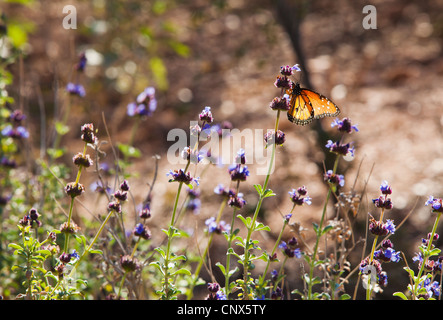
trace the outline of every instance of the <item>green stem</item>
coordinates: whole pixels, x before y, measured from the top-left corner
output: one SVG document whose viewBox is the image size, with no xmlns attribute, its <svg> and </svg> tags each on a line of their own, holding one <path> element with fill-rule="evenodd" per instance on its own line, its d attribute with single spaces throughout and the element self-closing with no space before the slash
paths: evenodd
<svg viewBox="0 0 443 320">
<path fill-rule="evenodd" d="M 170 224 L 168 231 L 168 238 L 166 254 L 164 264 L 164 293 L 167 300 L 169 297 L 169 293 L 168 295 L 169 289 L 169 260 L 171 248 L 171 244 L 174 231 L 174 225 L 179 199 L 182 187 L 183 187 L 183 182 L 179 182 L 179 186 L 177 191 L 176 198 L 174 204 L 173 211 Z M 189 160 L 183 172 L 186 173 L 187 170 L 190 164 Z"/>
<path fill-rule="evenodd" d="M 267 174 L 262 189 L 262 193 L 259 198 L 250 226 L 248 227 L 248 231 L 246 240 L 245 244 L 244 261 L 244 299 L 249 300 L 248 286 L 247 285 L 248 281 L 249 257 L 250 242 L 252 233 L 255 227 L 256 220 L 262 204 L 270 177 L 274 163 L 276 147 L 276 143 L 275 142 L 279 124 L 280 110 L 278 110 L 275 124 L 274 135 L 274 142 L 272 145 L 271 159 L 269 165 Z"/>
<path fill-rule="evenodd" d="M 229 276 L 230 270 L 230 260 L 231 254 L 229 254 L 232 248 L 232 242 L 234 235 L 234 227 L 237 208 L 238 207 L 234 207 L 230 226 L 230 232 L 228 240 L 228 247 L 227 251 L 228 253 L 226 258 L 225 277 L 225 293 L 228 300 L 229 298 L 230 290 L 229 286 L 230 274 Z M 240 182 L 237 182 L 236 193 L 237 195 L 239 192 L 239 186 Z"/>
<path fill-rule="evenodd" d="M 189 290 L 188 296 L 188 300 L 191 300 L 193 296 L 193 290 L 196 284 L 202 267 L 206 257 L 208 255 L 209 249 L 211 246 L 214 234 L 215 233 L 211 233 L 209 236 L 208 242 L 204 252 L 200 259 L 199 263 L 194 273 L 194 281 L 193 281 Z M 222 213 L 223 212 L 227 202 L 225 199 L 221 204 L 218 213 L 216 220 L 216 221 L 217 226 L 220 221 Z"/>
<path fill-rule="evenodd" d="M 308 293 L 308 300 L 312 300 L 313 275 L 315 263 L 321 236 L 323 227 L 323 225 L 326 215 L 326 211 L 329 200 L 332 193 L 331 185 L 330 187 L 329 185 L 327 196 L 324 205 L 321 218 L 320 223 L 317 230 L 316 237 L 316 243 L 315 243 L 313 252 L 312 257 L 310 261 L 310 270 L 309 274 Z M 337 156 L 334 163 L 333 172 L 335 174 L 337 170 L 339 159 L 339 155 L 337 155 Z"/>
<path fill-rule="evenodd" d="M 285 219 L 284 218 L 284 223 L 279 234 L 272 251 L 269 257 L 259 285 L 259 291 L 263 288 L 266 282 L 265 279 L 267 273 L 271 262 L 271 257 L 273 257 L 279 244 L 283 234 L 285 228 L 288 223 L 289 222 Z"/>
<path fill-rule="evenodd" d="M 67 222 L 68 224 L 68 228 L 69 228 L 71 224 L 73 208 L 74 204 L 74 197 L 71 197 L 71 200 L 69 210 L 68 218 Z M 66 232 L 65 237 L 64 248 L 64 252 L 68 253 L 68 246 L 70 234 Z M 83 166 L 79 166 L 75 182 L 76 187 L 78 184 L 80 179 Z M 85 143 L 83 151 L 83 158 L 86 154 L 87 146 L 87 143 Z"/>
<path fill-rule="evenodd" d="M 288 256 L 285 256 L 285 258 L 282 264 L 278 273 L 277 278 L 282 274 L 283 274 L 284 266 L 288 259 Z M 279 280 L 275 282 L 273 289 L 274 291 L 276 290 L 279 283 Z"/>
<path fill-rule="evenodd" d="M 426 252 L 421 265 L 419 272 L 416 277 L 414 286 L 414 290 L 413 294 L 415 298 L 417 296 L 418 286 L 420 282 L 420 279 L 424 271 L 425 264 L 426 264 L 429 257 L 429 253 L 432 247 L 432 244 L 433 240 L 442 212 L 438 212 L 438 214 L 433 227 Z"/>
</svg>

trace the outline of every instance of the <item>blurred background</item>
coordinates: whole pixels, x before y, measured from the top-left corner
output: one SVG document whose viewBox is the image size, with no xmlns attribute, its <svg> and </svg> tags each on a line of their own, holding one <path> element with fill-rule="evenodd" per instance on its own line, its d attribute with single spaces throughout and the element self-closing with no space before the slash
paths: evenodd
<svg viewBox="0 0 443 320">
<path fill-rule="evenodd" d="M 229 121 L 234 129 L 269 129 L 274 127 L 275 113 L 267 106 L 279 92 L 273 84 L 281 66 L 299 64 L 303 71 L 295 77 L 303 86 L 313 89 L 332 99 L 342 110 L 340 117 L 350 117 L 360 131 L 349 136 L 356 148 L 356 155 L 352 162 L 341 162 L 340 170 L 346 176 L 345 193 L 354 189 L 357 195 L 365 190 L 357 216 L 353 217 L 355 238 L 365 238 L 365 222 L 368 212 L 378 217 L 370 199 L 379 197 L 379 185 L 386 179 L 392 187 L 394 208 L 385 217 L 398 223 L 413 211 L 405 223 L 391 239 L 396 250 L 402 250 L 410 260 L 421 240 L 431 229 L 434 218 L 424 203 L 429 195 L 442 196 L 443 168 L 443 55 L 443 1 L 384 0 L 360 1 L 247 0 L 187 1 L 178 0 L 138 1 L 93 0 L 85 1 L 22 0 L 1 2 L 0 7 L 12 44 L 2 44 L 1 58 L 6 60 L 14 46 L 24 53 L 22 63 L 14 63 L 7 68 L 15 76 L 8 92 L 28 115 L 27 124 L 35 158 L 39 157 L 42 140 L 49 141 L 54 119 L 66 108 L 67 95 L 64 88 L 69 81 L 84 84 L 86 95 L 73 103 L 68 123 L 71 129 L 63 138 L 67 156 L 59 160 L 68 162 L 80 150 L 79 129 L 83 123 L 93 122 L 99 131 L 99 138 L 112 144 L 127 143 L 135 119 L 126 116 L 126 107 L 147 86 L 155 86 L 158 105 L 154 114 L 141 123 L 133 144 L 141 151 L 141 156 L 133 159 L 127 170 L 136 174 L 129 178 L 135 203 L 139 203 L 146 197 L 155 167 L 154 155 L 159 155 L 158 176 L 152 195 L 152 246 L 159 243 L 158 230 L 168 223 L 177 186 L 168 184 L 166 172 L 180 167 L 169 164 L 165 154 L 173 142 L 167 141 L 167 133 L 175 127 L 189 131 L 189 121 L 196 120 L 204 106 L 210 106 L 216 123 Z M 272 228 L 272 233 L 260 235 L 260 243 L 273 245 L 281 225 L 281 216 L 292 208 L 287 192 L 302 185 L 306 186 L 313 201 L 312 205 L 299 208 L 292 219 L 305 228 L 304 236 L 308 244 L 312 238 L 311 222 L 319 220 L 327 189 L 323 181 L 323 162 L 329 170 L 324 143 L 332 133 L 329 117 L 304 127 L 291 124 L 284 115 L 279 127 L 286 133 L 286 143 L 278 149 L 275 171 L 268 186 L 278 195 L 265 201 L 259 218 Z M 201 207 L 198 216 L 190 212 L 182 224 L 201 232 L 206 218 L 216 215 L 220 199 L 214 196 L 213 189 L 219 183 L 230 184 L 226 168 L 217 168 L 201 176 Z M 386 265 L 390 284 L 379 297 L 392 298 L 392 292 L 404 289 L 409 281 L 401 266 Z M 247 216 L 255 207 L 257 196 L 252 184 L 263 183 L 264 176 L 253 176 L 240 188 L 249 204 L 242 212 Z M 365 29 L 363 7 L 369 4 L 376 7 L 376 29 Z M 77 29 L 65 29 L 62 22 L 68 14 L 62 10 L 67 4 L 76 8 Z M 226 250 L 224 237 L 216 240 L 211 253 L 212 261 L 223 261 Z M 73 67 L 83 51 L 88 61 L 84 74 L 74 78 Z M 293 262 L 293 269 L 287 269 L 288 281 L 295 288 L 300 277 L 300 262 Z M 84 203 L 96 212 L 102 211 L 96 195 L 86 193 Z M 350 257 L 353 267 L 360 262 L 363 246 L 360 242 Z M 93 170 L 81 177 L 87 186 L 95 180 Z M 107 156 L 103 161 L 113 164 L 111 148 L 104 146 Z M 223 219 L 230 220 L 231 212 L 227 209 Z M 350 279 L 349 290 L 353 293 L 353 283 Z M 335 211 L 331 204 L 329 219 Z M 84 214 L 79 206 L 76 215 Z"/>
</svg>

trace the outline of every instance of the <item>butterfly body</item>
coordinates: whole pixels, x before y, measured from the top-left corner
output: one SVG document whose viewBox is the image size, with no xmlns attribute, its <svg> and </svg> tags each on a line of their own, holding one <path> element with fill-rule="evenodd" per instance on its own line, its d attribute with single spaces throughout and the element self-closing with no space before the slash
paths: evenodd
<svg viewBox="0 0 443 320">
<path fill-rule="evenodd" d="M 326 97 L 312 90 L 300 87 L 299 83 L 292 83 L 292 87 L 285 92 L 290 96 L 290 108 L 287 114 L 290 121 L 298 125 L 305 125 L 311 123 L 315 119 L 319 119 L 327 116 L 334 117 L 340 114 L 340 110 L 336 104 Z"/>
</svg>

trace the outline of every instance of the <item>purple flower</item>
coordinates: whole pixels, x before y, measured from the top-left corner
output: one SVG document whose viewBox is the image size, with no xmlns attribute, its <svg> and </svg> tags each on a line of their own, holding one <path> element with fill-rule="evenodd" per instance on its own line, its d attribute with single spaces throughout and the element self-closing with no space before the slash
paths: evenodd
<svg viewBox="0 0 443 320">
<path fill-rule="evenodd" d="M 356 133 L 357 132 L 359 131 L 357 127 L 357 125 L 353 125 L 352 126 L 351 121 L 349 118 L 345 118 L 342 120 L 340 120 L 336 118 L 331 124 L 331 127 L 333 127 L 337 126 L 337 129 L 341 132 L 351 133 L 353 129 Z"/>
<path fill-rule="evenodd" d="M 284 94 L 283 97 L 275 97 L 271 102 L 269 106 L 272 110 L 276 110 L 287 111 L 290 109 L 290 97 L 288 94 Z"/>
<path fill-rule="evenodd" d="M 17 139 L 24 138 L 29 138 L 29 132 L 22 126 L 18 126 L 15 128 L 12 127 L 12 125 L 7 125 L 1 132 L 3 136 L 5 136 Z"/>
<path fill-rule="evenodd" d="M 181 155 L 184 160 L 187 160 L 195 164 L 199 163 L 204 157 L 202 153 L 197 150 L 191 150 L 191 148 L 189 147 L 185 147 L 182 152 Z"/>
<path fill-rule="evenodd" d="M 370 219 L 370 223 L 369 228 L 372 234 L 376 235 L 383 236 L 387 235 L 389 233 L 394 234 L 396 230 L 396 226 L 394 224 L 393 220 L 389 219 L 388 218 L 386 222 L 375 220 L 371 215 Z"/>
<path fill-rule="evenodd" d="M 142 117 L 151 116 L 157 107 L 157 101 L 155 97 L 155 89 L 152 87 L 148 87 L 136 97 L 136 102 L 132 102 L 127 105 L 127 115 L 131 117 L 137 116 Z"/>
<path fill-rule="evenodd" d="M 84 97 L 86 93 L 85 94 L 85 90 L 83 86 L 79 84 L 69 83 L 68 83 L 66 87 L 67 92 L 68 92 L 72 95 L 77 95 L 80 97 Z"/>
<path fill-rule="evenodd" d="M 298 64 L 293 65 L 295 66 L 290 67 L 289 65 L 283 66 L 281 67 L 281 71 L 280 71 L 282 75 L 287 76 L 292 76 L 294 72 L 300 72 L 301 70 Z"/>
<path fill-rule="evenodd" d="M 188 185 L 192 182 L 195 182 L 198 186 L 199 184 L 199 179 L 198 177 L 196 178 L 191 177 L 189 171 L 186 175 L 182 169 L 178 169 L 180 170 L 171 170 L 165 175 L 170 176 L 171 176 L 171 180 L 170 178 L 169 182 L 174 182 L 174 181 L 178 182 L 182 182 Z"/>
<path fill-rule="evenodd" d="M 233 181 L 245 181 L 246 179 L 250 174 L 250 173 L 247 166 L 235 165 L 236 164 L 232 165 L 228 168 L 228 172 L 230 173 L 232 182 Z"/>
<path fill-rule="evenodd" d="M 399 251 L 395 251 L 394 249 L 390 248 L 386 248 L 384 249 L 378 250 L 374 252 L 374 258 L 375 258 L 384 262 L 399 262 L 401 258 L 400 255 L 401 252 Z"/>
<path fill-rule="evenodd" d="M 391 199 L 386 197 L 380 196 L 379 198 L 375 199 L 372 200 L 374 204 L 377 208 L 381 208 L 388 209 L 388 210 L 392 209 L 393 205 Z"/>
<path fill-rule="evenodd" d="M 336 154 L 345 156 L 349 154 L 353 157 L 354 155 L 355 149 L 350 143 L 344 144 L 339 143 L 341 142 L 333 142 L 332 140 L 328 140 L 327 144 L 325 145 L 330 151 L 331 152 L 336 153 Z"/>
<path fill-rule="evenodd" d="M 427 294 L 424 298 L 427 299 L 431 298 L 434 296 L 438 298 L 439 297 L 441 292 L 441 288 L 438 282 L 439 281 L 433 281 L 432 283 L 430 278 L 426 278 L 424 282 L 420 282 L 419 285 L 420 288 L 424 288 L 426 290 Z"/>
<path fill-rule="evenodd" d="M 246 163 L 245 150 L 241 148 L 240 148 L 237 153 L 235 160 L 235 163 L 238 164 L 244 164 Z"/>
<path fill-rule="evenodd" d="M 81 53 L 79 57 L 79 61 L 78 63 L 75 67 L 77 71 L 82 72 L 83 72 L 85 68 L 87 63 L 87 59 L 85 53 L 83 53 L 85 52 Z"/>
<path fill-rule="evenodd" d="M 236 194 L 238 195 L 233 194 L 229 196 L 228 202 L 227 202 L 229 206 L 234 207 L 241 209 L 246 203 L 245 199 L 243 198 L 243 194 L 241 193 Z"/>
<path fill-rule="evenodd" d="M 335 174 L 332 170 L 328 170 L 324 175 L 324 180 L 332 184 L 333 185 L 343 187 L 345 183 L 344 177 L 343 175 Z"/>
<path fill-rule="evenodd" d="M 75 249 L 74 249 L 72 253 L 70 255 L 71 258 L 79 259 L 80 257 L 78 253 L 77 253 Z"/>
<path fill-rule="evenodd" d="M 266 146 L 272 145 L 274 142 L 277 146 L 281 146 L 286 140 L 285 133 L 280 130 L 277 131 L 277 135 L 276 136 L 274 130 L 270 131 L 268 131 L 264 136 L 264 141 L 266 142 Z"/>
<path fill-rule="evenodd" d="M 149 231 L 142 223 L 138 223 L 134 228 L 133 232 L 135 236 L 138 236 L 146 240 L 149 240 L 151 237 L 151 235 Z"/>
<path fill-rule="evenodd" d="M 206 106 L 204 110 L 199 114 L 199 119 L 207 123 L 211 123 L 213 122 L 213 118 L 211 110 L 212 109 L 208 106 Z"/>
<path fill-rule="evenodd" d="M 307 195 L 307 191 L 305 186 L 304 186 L 297 189 L 292 189 L 292 191 L 288 192 L 290 196 L 291 200 L 294 204 L 294 205 L 298 205 L 300 206 L 304 204 L 310 205 L 312 203 L 311 201 L 312 199 L 308 196 Z"/>
<path fill-rule="evenodd" d="M 382 193 L 383 194 L 387 195 L 392 194 L 392 190 L 387 181 L 385 180 L 381 183 L 380 189 Z"/>
<path fill-rule="evenodd" d="M 208 218 L 205 222 L 206 227 L 207 226 L 208 233 L 215 233 L 220 234 L 224 232 L 230 233 L 230 225 L 228 224 L 224 221 L 223 220 L 221 221 L 217 224 L 216 220 L 214 217 L 210 217 L 212 218 Z"/>
<path fill-rule="evenodd" d="M 301 251 L 300 249 L 295 247 L 297 244 L 297 242 L 295 238 L 294 237 L 287 243 L 284 241 L 281 242 L 279 246 L 279 247 L 287 257 L 291 258 L 295 257 L 297 258 L 301 258 Z"/>
<path fill-rule="evenodd" d="M 432 209 L 432 212 L 443 212 L 443 203 L 442 199 L 436 198 L 435 198 L 432 196 L 430 196 L 428 200 L 427 200 L 425 204 L 426 206 L 431 205 Z"/>
</svg>

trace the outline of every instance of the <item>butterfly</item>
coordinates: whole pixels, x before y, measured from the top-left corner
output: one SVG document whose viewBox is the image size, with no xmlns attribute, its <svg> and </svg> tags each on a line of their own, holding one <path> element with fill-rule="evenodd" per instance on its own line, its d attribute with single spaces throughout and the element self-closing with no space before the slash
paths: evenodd
<svg viewBox="0 0 443 320">
<path fill-rule="evenodd" d="M 338 106 L 328 98 L 314 91 L 305 88 L 301 88 L 298 82 L 296 83 L 292 82 L 291 88 L 287 89 L 286 94 L 288 94 L 290 98 L 290 108 L 287 113 L 289 120 L 298 125 L 305 125 L 311 123 L 313 119 L 319 119 L 327 116 L 332 117 L 338 116 L 340 113 Z"/>
</svg>

